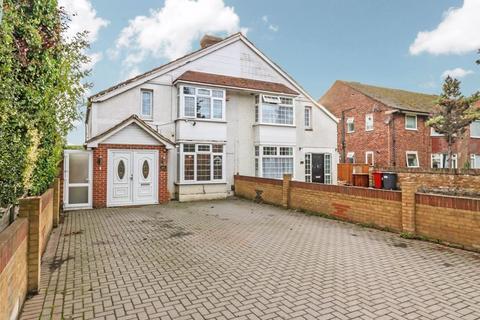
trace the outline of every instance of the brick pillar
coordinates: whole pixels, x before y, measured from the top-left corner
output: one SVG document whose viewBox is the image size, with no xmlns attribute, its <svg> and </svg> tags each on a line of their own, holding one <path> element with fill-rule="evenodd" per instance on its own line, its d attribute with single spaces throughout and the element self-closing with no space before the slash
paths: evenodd
<svg viewBox="0 0 480 320">
<path fill-rule="evenodd" d="M 405 181 L 402 185 L 402 230 L 405 232 L 414 233 L 416 232 L 415 219 L 415 194 L 417 190 L 418 186 L 416 182 L 409 181 Z"/>
<path fill-rule="evenodd" d="M 38 293 L 38 291 L 40 280 L 41 254 L 40 243 L 39 239 L 40 235 L 40 224 L 39 219 L 42 203 L 41 197 L 30 197 L 21 199 L 20 200 L 20 204 L 19 217 L 26 218 L 28 219 L 28 241 L 27 264 L 28 275 L 27 286 L 28 292 L 33 294 Z"/>
<path fill-rule="evenodd" d="M 59 223 L 60 207 L 60 191 L 61 186 L 59 178 L 55 178 L 53 183 L 52 186 L 54 191 L 53 198 L 53 227 L 57 227 Z"/>
<path fill-rule="evenodd" d="M 290 183 L 292 179 L 292 175 L 290 174 L 285 174 L 283 175 L 282 194 L 282 206 L 286 208 L 290 207 L 289 206 L 290 190 Z"/>
</svg>

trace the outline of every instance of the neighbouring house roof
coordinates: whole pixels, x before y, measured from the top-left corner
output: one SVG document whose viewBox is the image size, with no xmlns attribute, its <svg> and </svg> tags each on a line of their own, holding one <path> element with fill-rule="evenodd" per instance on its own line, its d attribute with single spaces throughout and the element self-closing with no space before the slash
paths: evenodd
<svg viewBox="0 0 480 320">
<path fill-rule="evenodd" d="M 191 71 L 186 71 L 174 81 L 176 82 L 180 81 L 185 82 L 205 84 L 215 85 L 225 87 L 244 89 L 249 89 L 257 91 L 262 91 L 276 93 L 281 93 L 291 95 L 298 95 L 299 93 L 289 88 L 283 84 L 271 82 L 249 79 L 222 75 Z"/>
<path fill-rule="evenodd" d="M 180 66 L 185 65 L 203 56 L 230 44 L 236 41 L 241 41 L 245 44 L 262 59 L 294 86 L 295 89 L 302 94 L 334 121 L 338 123 L 338 120 L 331 112 L 318 102 L 311 96 L 289 75 L 278 65 L 272 61 L 257 48 L 242 34 L 238 32 L 212 45 L 197 50 L 177 59 L 146 72 L 133 78 L 129 79 L 97 93 L 89 97 L 88 101 L 86 122 L 88 122 L 88 115 L 93 102 L 100 102 L 129 89 L 140 85 L 148 81 Z"/>
<path fill-rule="evenodd" d="M 134 114 L 119 123 L 86 141 L 85 144 L 90 147 L 92 146 L 95 147 L 102 141 L 113 135 L 129 125 L 133 123 L 137 124 L 138 126 L 155 139 L 167 147 L 167 149 L 171 149 L 176 145 L 171 141 L 152 128 L 151 126 Z"/>
<path fill-rule="evenodd" d="M 424 113 L 430 113 L 436 104 L 439 97 L 435 95 L 413 92 L 397 89 L 388 88 L 369 85 L 357 82 L 339 81 L 344 84 L 363 94 L 380 102 L 388 106 L 402 111 L 406 111 Z"/>
</svg>

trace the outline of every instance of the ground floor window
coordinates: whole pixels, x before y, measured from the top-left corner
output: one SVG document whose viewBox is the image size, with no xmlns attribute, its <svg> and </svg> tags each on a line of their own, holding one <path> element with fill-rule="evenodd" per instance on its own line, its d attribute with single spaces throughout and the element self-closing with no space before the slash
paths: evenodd
<svg viewBox="0 0 480 320">
<path fill-rule="evenodd" d="M 306 154 L 305 155 L 305 182 L 312 182 L 311 175 L 311 155 L 312 154 L 308 153 Z"/>
<path fill-rule="evenodd" d="M 407 167 L 412 168 L 417 168 L 421 165 L 419 165 L 418 152 L 416 151 L 407 151 L 406 154 L 406 161 Z"/>
<path fill-rule="evenodd" d="M 277 146 L 255 146 L 255 169 L 256 175 L 266 178 L 278 179 L 282 179 L 284 174 L 293 174 L 294 159 L 293 152 L 293 147 Z"/>
<path fill-rule="evenodd" d="M 372 151 L 367 151 L 365 154 L 365 163 L 371 165 L 369 166 L 374 166 L 374 152 Z"/>
<path fill-rule="evenodd" d="M 448 161 L 449 157 L 448 154 L 435 153 L 437 154 L 431 154 L 431 167 L 434 168 L 448 168 Z M 453 154 L 452 157 L 452 165 L 451 167 L 456 169 L 458 165 L 458 160 L 457 162 L 458 157 L 457 154 Z"/>
<path fill-rule="evenodd" d="M 348 152 L 346 155 L 346 157 L 345 162 L 348 163 L 355 163 L 355 153 L 353 152 Z"/>
<path fill-rule="evenodd" d="M 224 180 L 224 145 L 220 144 L 180 144 L 180 180 L 184 182 L 197 182 L 220 181 Z"/>
<path fill-rule="evenodd" d="M 473 169 L 480 169 L 480 154 L 471 154 L 471 158 L 470 167 Z"/>
</svg>

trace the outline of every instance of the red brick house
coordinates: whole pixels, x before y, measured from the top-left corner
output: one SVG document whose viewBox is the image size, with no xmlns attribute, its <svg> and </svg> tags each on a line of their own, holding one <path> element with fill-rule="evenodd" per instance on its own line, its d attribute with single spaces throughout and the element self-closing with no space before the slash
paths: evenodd
<svg viewBox="0 0 480 320">
<path fill-rule="evenodd" d="M 356 82 L 336 81 L 319 102 L 339 118 L 338 133 L 338 149 L 342 162 L 368 163 L 381 167 L 442 168 L 446 166 L 447 146 L 445 139 L 425 125 L 438 96 L 368 85 Z M 467 166 L 474 168 L 480 168 L 480 120 L 471 125 L 464 137 L 458 141 L 454 147 L 454 165 L 459 168 Z"/>
</svg>

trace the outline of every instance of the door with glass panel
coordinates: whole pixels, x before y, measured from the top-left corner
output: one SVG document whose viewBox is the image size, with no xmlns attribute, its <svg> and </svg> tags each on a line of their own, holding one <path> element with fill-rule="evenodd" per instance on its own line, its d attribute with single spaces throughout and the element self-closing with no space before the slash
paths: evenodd
<svg viewBox="0 0 480 320">
<path fill-rule="evenodd" d="M 91 208 L 92 188 L 91 189 L 92 173 L 92 155 L 91 151 L 77 150 L 65 150 L 64 155 L 64 207 L 66 210 L 70 209 Z"/>
</svg>

